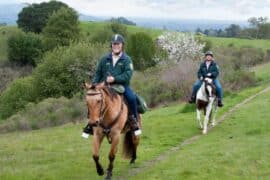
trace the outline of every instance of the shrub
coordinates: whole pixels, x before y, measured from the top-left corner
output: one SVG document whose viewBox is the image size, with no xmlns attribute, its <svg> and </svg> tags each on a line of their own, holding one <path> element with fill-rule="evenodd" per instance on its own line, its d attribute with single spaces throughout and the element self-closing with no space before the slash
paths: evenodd
<svg viewBox="0 0 270 180">
<path fill-rule="evenodd" d="M 127 38 L 128 36 L 127 28 L 126 26 L 116 22 L 112 22 L 114 23 L 111 23 L 110 27 L 111 27 L 113 33 L 116 34 L 120 34 L 124 37 Z"/>
<path fill-rule="evenodd" d="M 54 98 L 45 99 L 37 104 L 33 103 L 26 104 L 26 108 L 1 123 L 0 124 L 0 133 L 4 133 L 18 130 L 22 130 L 24 131 L 44 128 L 62 125 L 68 123 L 73 122 L 71 123 L 76 123 L 85 119 L 87 114 L 86 106 L 79 96 L 76 96 L 71 99 L 69 99 L 62 97 L 56 99 Z"/>
<path fill-rule="evenodd" d="M 107 45 L 109 46 L 111 39 L 114 33 L 112 31 L 110 27 L 104 27 L 102 30 L 98 31 L 91 36 L 90 38 L 90 42 L 95 43 L 109 44 Z"/>
<path fill-rule="evenodd" d="M 156 47 L 154 42 L 151 37 L 148 34 L 141 32 L 133 34 L 129 37 L 129 38 L 127 42 L 127 52 L 131 57 L 133 61 L 134 67 L 137 70 L 142 71 L 148 68 L 156 65 L 157 63 L 155 60 Z"/>
<path fill-rule="evenodd" d="M 18 64 L 23 65 L 29 64 L 35 66 L 36 64 L 36 60 L 41 57 L 41 56 L 43 52 L 43 47 L 41 39 L 39 36 L 32 33 L 30 33 L 18 32 L 10 37 L 8 40 L 8 57 L 10 62 L 14 62 Z"/>
<path fill-rule="evenodd" d="M 34 85 L 38 92 L 41 99 L 49 97 L 61 97 L 59 96 L 71 97 L 80 90 L 81 83 L 92 78 L 96 65 L 97 60 L 104 54 L 107 49 L 104 45 L 98 44 L 90 44 L 81 42 L 83 43 L 75 43 L 68 47 L 61 47 L 54 50 L 50 52 L 46 53 L 41 63 L 35 70 L 33 73 L 34 81 Z"/>
<path fill-rule="evenodd" d="M 47 23 L 43 31 L 44 43 L 47 50 L 50 50 L 58 46 L 68 46 L 71 42 L 72 41 L 78 41 L 80 32 L 78 16 L 76 12 L 72 9 L 70 8 L 62 7 L 57 11 L 52 14 L 49 18 Z"/>
<path fill-rule="evenodd" d="M 28 102 L 32 102 L 36 100 L 37 94 L 34 88 L 33 83 L 33 78 L 31 77 L 27 77 L 25 78 L 20 78 L 16 80 L 1 94 L 0 99 L 0 119 L 4 119 L 17 112 L 25 106 Z"/>
<path fill-rule="evenodd" d="M 25 67 L 18 66 L 8 63 L 0 65 L 0 94 L 9 86 L 12 81 L 20 77 L 24 77 L 30 75 L 32 72 L 33 67 L 31 66 L 23 66 Z"/>
<path fill-rule="evenodd" d="M 158 37 L 158 45 L 162 48 L 168 52 L 169 58 L 170 61 L 176 63 L 174 62 L 179 62 L 185 60 L 192 59 L 199 60 L 202 56 L 202 51 L 205 45 L 197 41 L 193 35 L 189 34 L 182 33 L 176 32 L 167 32 L 162 35 Z"/>
</svg>

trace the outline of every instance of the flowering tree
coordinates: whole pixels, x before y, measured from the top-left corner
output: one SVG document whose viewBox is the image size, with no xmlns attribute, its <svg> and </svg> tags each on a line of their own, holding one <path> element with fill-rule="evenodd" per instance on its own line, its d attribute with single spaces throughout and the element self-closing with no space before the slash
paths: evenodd
<svg viewBox="0 0 270 180">
<path fill-rule="evenodd" d="M 169 60 L 177 63 L 178 62 L 191 59 L 194 60 L 199 60 L 202 56 L 202 51 L 205 44 L 200 44 L 195 38 L 192 34 L 183 33 L 177 32 L 165 32 L 165 33 L 159 36 L 157 41 L 159 46 L 163 49 L 167 51 L 169 56 Z"/>
</svg>

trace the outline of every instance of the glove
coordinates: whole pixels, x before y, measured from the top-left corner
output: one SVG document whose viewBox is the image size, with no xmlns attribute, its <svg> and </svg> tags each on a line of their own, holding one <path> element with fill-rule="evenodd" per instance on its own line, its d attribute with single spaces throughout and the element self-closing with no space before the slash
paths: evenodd
<svg viewBox="0 0 270 180">
<path fill-rule="evenodd" d="M 202 80 L 204 79 L 202 75 L 199 79 Z"/>
<path fill-rule="evenodd" d="M 211 73 L 207 73 L 206 77 L 207 76 L 208 77 L 212 77 L 212 74 Z"/>
</svg>

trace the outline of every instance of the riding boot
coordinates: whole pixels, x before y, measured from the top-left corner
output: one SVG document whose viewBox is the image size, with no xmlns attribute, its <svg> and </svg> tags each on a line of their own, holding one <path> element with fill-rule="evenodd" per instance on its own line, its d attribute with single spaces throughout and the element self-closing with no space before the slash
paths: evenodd
<svg viewBox="0 0 270 180">
<path fill-rule="evenodd" d="M 220 98 L 218 98 L 218 107 L 223 107 L 222 99 Z"/>
<path fill-rule="evenodd" d="M 93 127 L 88 123 L 83 129 L 82 137 L 87 138 L 90 136 L 88 135 L 93 135 Z"/>
<path fill-rule="evenodd" d="M 138 124 L 138 121 L 134 115 L 130 116 L 129 115 L 129 120 L 132 131 L 134 131 L 135 135 L 137 136 L 141 134 L 141 131 Z"/>
<path fill-rule="evenodd" d="M 195 103 L 196 98 L 195 97 L 193 94 L 189 99 L 188 101 L 190 104 Z"/>
</svg>

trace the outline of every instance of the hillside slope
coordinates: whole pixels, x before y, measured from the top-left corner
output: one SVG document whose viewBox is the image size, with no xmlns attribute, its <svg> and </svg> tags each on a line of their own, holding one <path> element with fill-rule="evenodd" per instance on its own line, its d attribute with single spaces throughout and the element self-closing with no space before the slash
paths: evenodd
<svg viewBox="0 0 270 180">
<path fill-rule="evenodd" d="M 215 128 L 209 134 L 193 144 L 187 146 L 184 150 L 171 155 L 168 160 L 148 171 L 143 171 L 141 176 L 134 179 L 139 179 L 142 177 L 157 178 L 172 174 L 171 178 L 183 176 L 198 178 L 202 172 L 202 177 L 210 178 L 217 175 L 221 176 L 230 177 L 228 172 L 237 177 L 242 174 L 246 176 L 254 174 L 264 176 L 266 172 L 266 167 L 269 167 L 269 156 L 265 157 L 265 161 L 260 157 L 261 153 L 265 153 L 267 145 L 266 137 L 269 137 L 269 125 L 266 123 L 269 118 L 269 114 L 268 109 L 270 101 L 265 99 L 270 97 L 270 93 L 261 96 L 257 99 L 232 116 L 222 124 Z M 89 140 L 82 139 L 80 136 L 84 124 L 68 124 L 60 127 L 45 129 L 23 133 L 19 132 L 0 135 L 0 179 L 100 179 L 104 179 L 96 176 L 95 167 L 91 155 L 91 144 L 92 138 Z M 114 176 L 118 177 L 122 177 L 131 169 L 142 166 L 144 162 L 151 160 L 189 138 L 200 133 L 196 124 L 194 111 L 184 113 L 185 105 L 177 105 L 154 110 L 147 113 L 143 116 L 143 132 L 142 139 L 139 149 L 137 162 L 134 166 L 130 166 L 127 160 L 120 157 L 120 153 L 117 155 L 115 167 Z M 226 106 L 219 111 L 219 116 L 241 101 L 266 87 L 268 84 L 248 89 L 236 94 L 232 94 L 226 97 L 225 102 Z M 108 162 L 107 155 L 109 146 L 105 139 L 102 146 L 101 155 L 101 162 L 106 167 Z M 254 162 L 249 167 L 241 169 L 237 168 L 243 164 Z M 243 158 L 242 153 L 248 154 Z M 211 157 L 211 161 L 208 162 L 209 157 Z M 210 165 L 203 165 L 207 162 Z M 257 164 L 262 168 L 258 169 Z M 254 114 L 250 113 L 255 110 Z M 234 167 L 229 171 L 231 166 Z"/>
</svg>

